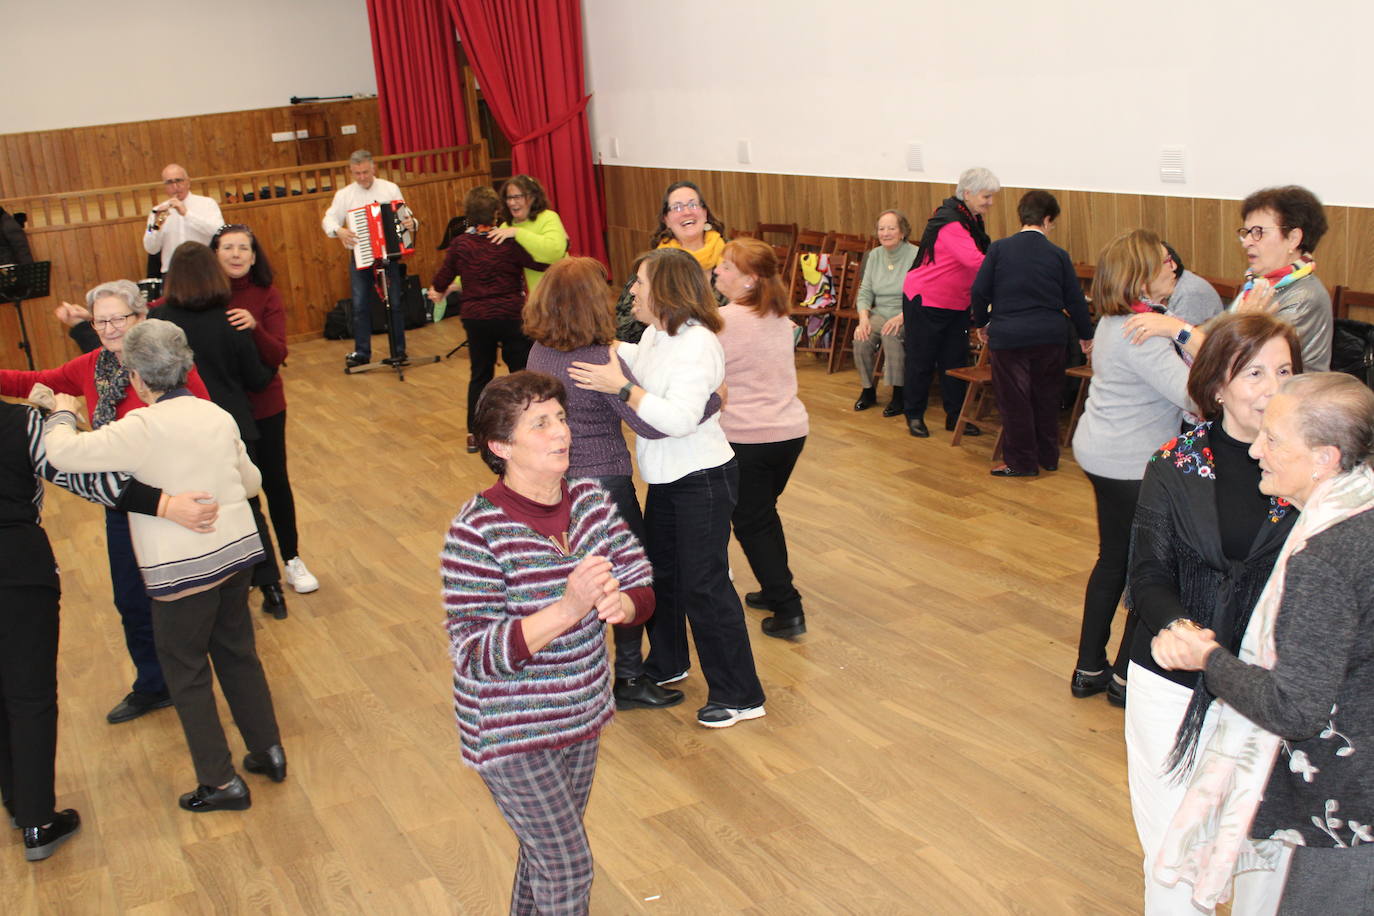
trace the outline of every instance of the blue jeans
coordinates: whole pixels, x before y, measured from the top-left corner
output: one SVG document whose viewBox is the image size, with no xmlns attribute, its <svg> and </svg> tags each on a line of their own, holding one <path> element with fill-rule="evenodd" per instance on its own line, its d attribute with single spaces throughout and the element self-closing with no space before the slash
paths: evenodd
<svg viewBox="0 0 1374 916">
<path fill-rule="evenodd" d="M 161 694 L 167 690 L 154 642 L 150 602 L 132 545 L 127 514 L 113 509 L 106 509 L 107 544 L 114 602 L 120 614 L 129 655 L 136 669 L 136 679 L 131 689 L 138 693 Z"/>
<path fill-rule="evenodd" d="M 627 475 L 616 475 L 589 478 L 607 490 L 619 515 L 642 546 L 645 542 L 644 523 L 632 478 Z M 614 674 L 617 679 L 627 679 L 641 676 L 644 672 L 644 661 L 642 651 L 642 638 L 645 628 L 644 624 L 618 625 L 613 626 L 615 662 Z"/>
<path fill-rule="evenodd" d="M 359 270 L 350 268 L 355 351 L 359 356 L 371 359 L 372 309 L 379 301 L 375 287 L 375 275 L 372 267 Z M 392 307 L 389 343 L 391 356 L 396 357 L 405 354 L 404 316 L 402 279 L 399 262 L 389 262 L 385 269 Z"/>
<path fill-rule="evenodd" d="M 648 554 L 654 570 L 656 609 L 646 626 L 652 648 L 644 666 L 647 676 L 660 682 L 688 670 L 687 623 L 689 619 L 697 655 L 708 686 L 708 702 L 738 709 L 761 705 L 766 697 L 757 676 L 741 602 L 728 576 L 728 551 L 731 517 L 738 496 L 738 466 L 734 459 L 721 466 L 694 472 L 670 483 L 649 485 L 645 516 Z"/>
</svg>

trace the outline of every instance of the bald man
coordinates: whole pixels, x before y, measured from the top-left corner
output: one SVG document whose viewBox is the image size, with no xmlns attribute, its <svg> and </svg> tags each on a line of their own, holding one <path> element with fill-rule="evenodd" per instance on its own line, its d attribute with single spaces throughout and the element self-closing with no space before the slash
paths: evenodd
<svg viewBox="0 0 1374 916">
<path fill-rule="evenodd" d="M 186 241 L 196 241 L 207 245 L 224 221 L 218 205 L 212 198 L 191 194 L 189 177 L 185 169 L 177 164 L 170 164 L 162 170 L 162 183 L 169 197 L 153 208 L 143 239 L 144 250 L 150 255 L 161 254 L 161 270 L 165 275 L 176 247 Z"/>
</svg>

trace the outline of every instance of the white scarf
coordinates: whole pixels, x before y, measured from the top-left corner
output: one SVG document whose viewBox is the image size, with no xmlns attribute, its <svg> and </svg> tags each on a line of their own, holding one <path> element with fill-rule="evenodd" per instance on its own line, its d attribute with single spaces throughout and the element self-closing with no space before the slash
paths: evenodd
<svg viewBox="0 0 1374 916">
<path fill-rule="evenodd" d="M 1217 726 L 1195 770 L 1186 794 L 1169 827 L 1152 869 L 1156 880 L 1172 887 L 1181 880 L 1193 885 L 1193 902 L 1208 911 L 1230 898 L 1233 876 L 1244 871 L 1277 869 L 1284 852 L 1281 840 L 1250 840 L 1249 833 L 1282 739 L 1252 722 L 1219 698 Z M 1241 661 L 1270 670 L 1276 663 L 1274 631 L 1284 592 L 1287 562 L 1311 537 L 1374 506 L 1374 472 L 1364 465 L 1316 485 L 1287 539 L 1251 617 L 1237 656 Z"/>
</svg>

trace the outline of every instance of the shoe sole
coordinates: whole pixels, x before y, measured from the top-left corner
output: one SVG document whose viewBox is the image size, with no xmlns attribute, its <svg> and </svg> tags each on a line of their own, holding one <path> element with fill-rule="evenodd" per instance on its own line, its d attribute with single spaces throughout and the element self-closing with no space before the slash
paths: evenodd
<svg viewBox="0 0 1374 916">
<path fill-rule="evenodd" d="M 767 714 L 763 706 L 736 712 L 730 719 L 716 722 L 708 722 L 698 718 L 698 724 L 704 727 L 717 729 L 730 727 L 739 722 L 761 718 Z"/>
<path fill-rule="evenodd" d="M 679 682 L 686 679 L 690 673 L 689 671 L 685 671 L 666 679 L 654 682 L 660 687 Z"/>
<path fill-rule="evenodd" d="M 685 695 L 680 695 L 677 698 L 665 703 L 652 703 L 636 700 L 625 700 L 615 699 L 616 711 L 623 711 L 635 709 L 664 709 L 679 705 L 685 700 Z"/>
<path fill-rule="evenodd" d="M 780 638 L 791 638 L 805 634 L 807 630 L 805 623 L 800 623 L 794 625 L 782 628 L 766 629 L 762 629 L 763 634 L 771 637 Z"/>
<path fill-rule="evenodd" d="M 251 796 L 225 803 L 219 803 L 207 806 L 192 807 L 179 801 L 179 806 L 184 810 L 194 813 L 206 813 L 216 811 L 239 811 L 248 810 L 252 805 Z"/>
<path fill-rule="evenodd" d="M 1071 693 L 1075 698 L 1084 699 L 1107 691 L 1106 685 L 1099 687 L 1089 688 L 1071 687 Z"/>
<path fill-rule="evenodd" d="M 299 594 L 308 594 L 317 591 L 320 587 L 317 581 L 317 583 L 310 587 L 303 588 L 293 583 L 288 583 L 295 592 Z"/>
</svg>

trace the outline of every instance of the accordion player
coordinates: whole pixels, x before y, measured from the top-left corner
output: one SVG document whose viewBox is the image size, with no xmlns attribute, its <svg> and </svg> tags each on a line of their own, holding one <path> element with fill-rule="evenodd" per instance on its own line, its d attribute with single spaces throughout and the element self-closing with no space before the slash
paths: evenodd
<svg viewBox="0 0 1374 916">
<path fill-rule="evenodd" d="M 377 260 L 395 260 L 413 253 L 413 230 L 404 229 L 403 222 L 412 215 L 404 201 L 399 199 L 388 202 L 373 203 L 348 211 L 347 224 L 356 236 L 356 243 L 353 249 L 355 269 L 371 267 Z"/>
</svg>

